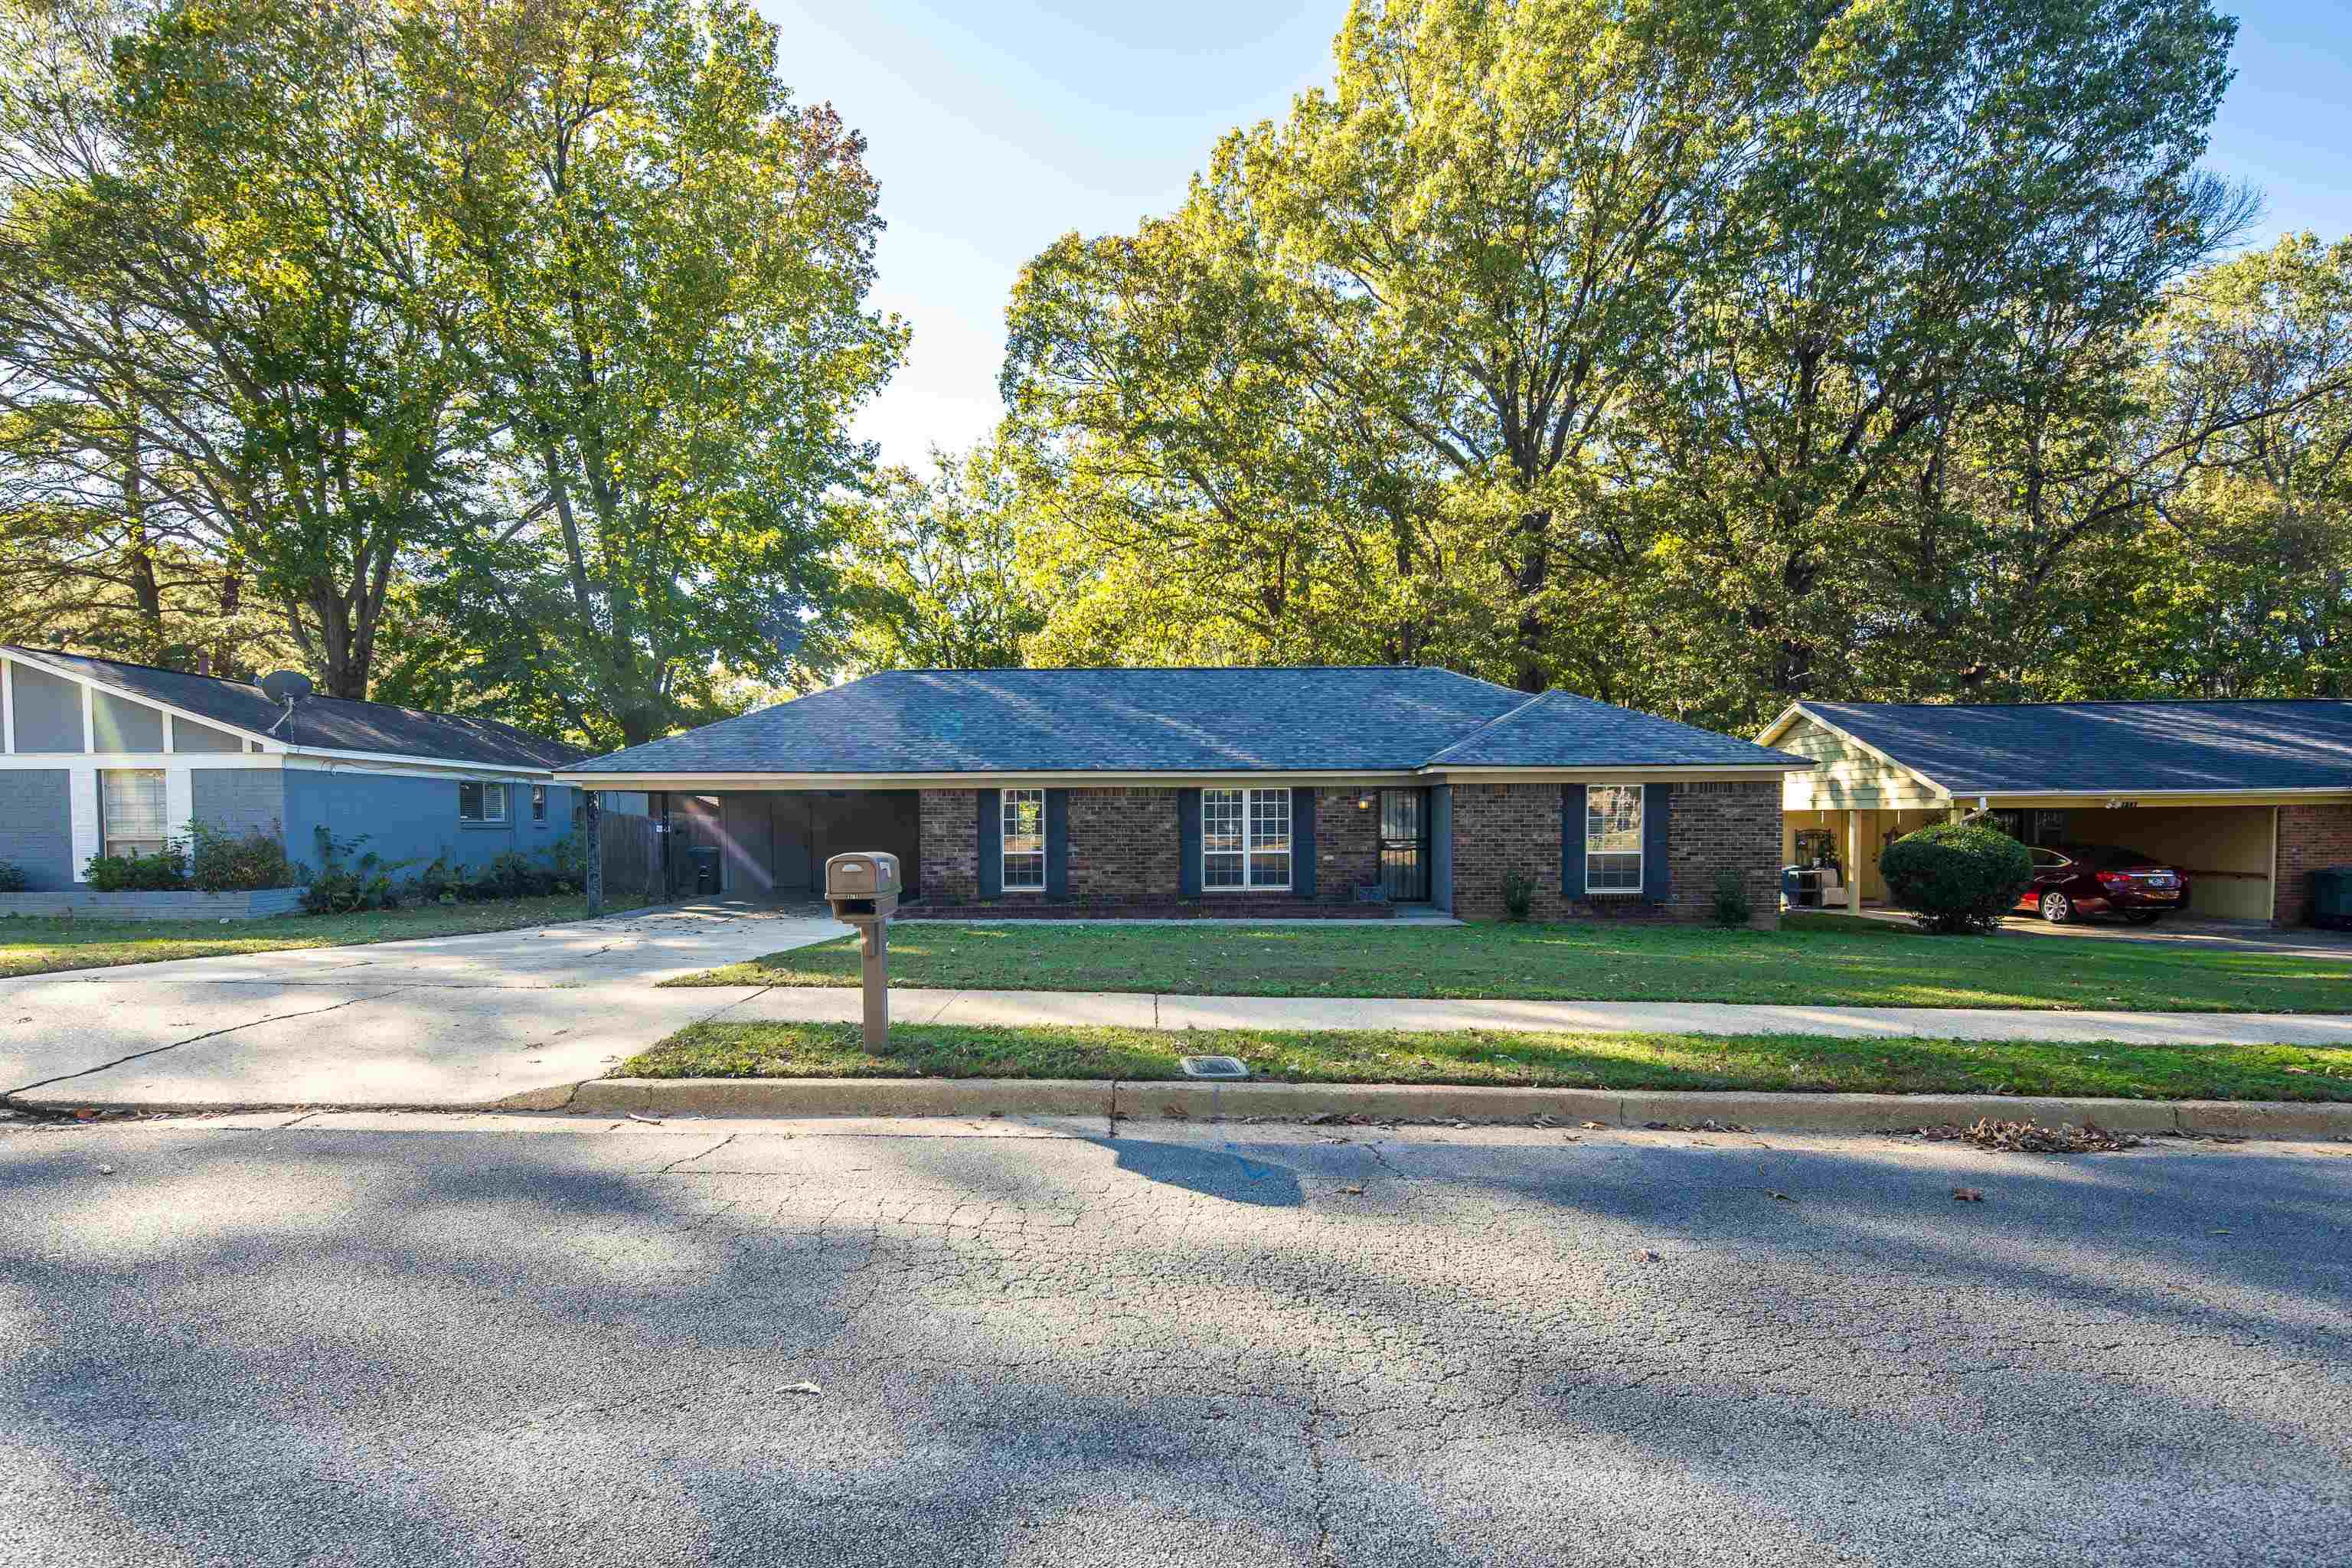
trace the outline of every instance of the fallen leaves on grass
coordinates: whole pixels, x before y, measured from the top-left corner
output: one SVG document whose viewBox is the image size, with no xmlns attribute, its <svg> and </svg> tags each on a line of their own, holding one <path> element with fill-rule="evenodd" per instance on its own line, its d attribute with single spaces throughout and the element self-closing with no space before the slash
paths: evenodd
<svg viewBox="0 0 2352 1568">
<path fill-rule="evenodd" d="M 1916 1136 L 1931 1142 L 1965 1142 L 1984 1149 L 2010 1152 L 2058 1153 L 2119 1152 L 2141 1145 L 2147 1141 L 2132 1133 L 2113 1131 L 2087 1121 L 2080 1126 L 2063 1122 L 2055 1128 L 2028 1121 L 2002 1121 L 1983 1118 L 1965 1126 L 1948 1123 L 1916 1129 Z"/>
</svg>

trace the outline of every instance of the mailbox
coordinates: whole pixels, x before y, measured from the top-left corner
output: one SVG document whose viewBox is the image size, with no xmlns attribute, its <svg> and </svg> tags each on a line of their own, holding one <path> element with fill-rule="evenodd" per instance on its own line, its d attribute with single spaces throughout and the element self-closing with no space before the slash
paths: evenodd
<svg viewBox="0 0 2352 1568">
<path fill-rule="evenodd" d="M 829 857 L 824 868 L 824 892 L 836 919 L 856 927 L 861 934 L 864 1001 L 864 1039 L 868 1048 L 880 1051 L 887 1039 L 887 941 L 888 925 L 902 893 L 898 857 L 888 852 L 856 852 Z"/>
<path fill-rule="evenodd" d="M 838 919 L 856 924 L 887 918 L 894 912 L 901 892 L 898 857 L 886 852 L 861 852 L 829 857 L 825 868 L 825 895 Z"/>
</svg>

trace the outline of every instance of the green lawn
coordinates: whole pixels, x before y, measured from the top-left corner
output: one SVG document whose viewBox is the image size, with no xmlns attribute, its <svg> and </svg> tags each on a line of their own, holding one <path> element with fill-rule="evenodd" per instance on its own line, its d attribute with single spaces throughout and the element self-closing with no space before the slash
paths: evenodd
<svg viewBox="0 0 2352 1568">
<path fill-rule="evenodd" d="M 295 915 L 226 923 L 216 921 L 110 921 L 18 916 L 0 917 L 0 977 L 189 958 L 353 944 L 513 929 L 588 918 L 587 900 L 576 895 L 320 916 Z M 605 912 L 619 912 L 643 901 L 608 898 Z"/>
<path fill-rule="evenodd" d="M 968 925 L 924 921 L 895 924 L 890 932 L 890 974 L 895 984 L 937 988 L 1148 992 L 1177 994 L 1628 1000 L 2067 1009 L 2324 1012 L 2352 1010 L 2352 957 L 2339 961 L 2086 939 L 1933 937 L 1873 921 L 1861 930 L 1794 927 L 1775 932 L 1626 923 L 1436 926 L 1357 922 L 1258 926 Z M 737 963 L 667 984 L 836 986 L 858 984 L 858 957 L 852 939 Z"/>
<path fill-rule="evenodd" d="M 1179 1055 L 1225 1054 L 1242 1058 L 1257 1076 L 1279 1081 L 1467 1084 L 1626 1089 L 1718 1089 L 1911 1093 L 1977 1092 L 2167 1099 L 2225 1099 L 2352 1101 L 2352 1050 L 2294 1047 L 2162 1047 L 2097 1042 L 2059 1044 L 1930 1039 L 1853 1040 L 1812 1037 L 1418 1032 L 1149 1031 L 1100 1027 L 895 1026 L 884 1055 L 866 1051 L 857 1026 L 757 1023 L 693 1025 L 612 1069 L 620 1078 L 971 1077 L 1149 1079 L 1179 1079 Z"/>
</svg>

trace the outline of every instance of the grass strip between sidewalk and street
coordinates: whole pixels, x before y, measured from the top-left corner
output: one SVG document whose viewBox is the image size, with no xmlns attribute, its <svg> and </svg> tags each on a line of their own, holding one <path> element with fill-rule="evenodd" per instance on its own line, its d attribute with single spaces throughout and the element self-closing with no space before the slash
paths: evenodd
<svg viewBox="0 0 2352 1568">
<path fill-rule="evenodd" d="M 1844 928 L 1761 931 L 1624 922 L 1446 925 L 1354 921 L 1261 926 L 979 924 L 902 921 L 890 931 L 889 975 L 894 985 L 943 989 L 1147 993 L 1187 995 L 1640 1001 L 2202 1012 L 2329 1012 L 2352 1010 L 2352 952 L 2341 961 L 2245 950 L 2209 950 L 2171 943 L 2018 936 L 1934 937 L 1886 923 L 1851 921 Z M 665 983 L 675 985 L 847 986 L 860 982 L 855 938 L 769 955 Z"/>
<path fill-rule="evenodd" d="M 1544 1088 L 1903 1093 L 2013 1093 L 2021 1095 L 2352 1102 L 2352 1049 L 2288 1046 L 2185 1047 L 1916 1038 L 1853 1039 L 1811 1036 L 1368 1031 L 1160 1031 L 1108 1027 L 895 1026 L 884 1054 L 867 1052 L 856 1024 L 699 1023 L 618 1064 L 608 1076 L 625 1079 L 962 1078 L 1153 1080 L 1180 1079 L 1181 1055 L 1234 1055 L 1259 1079 L 1279 1082 L 1464 1085 Z"/>
<path fill-rule="evenodd" d="M 247 921 L 112 921 L 78 917 L 0 917 L 0 977 L 185 959 L 490 932 L 588 919 L 592 913 L 583 896 L 569 895 L 313 916 L 298 914 Z M 607 899 L 604 914 L 619 913 L 642 905 L 642 899 Z"/>
</svg>

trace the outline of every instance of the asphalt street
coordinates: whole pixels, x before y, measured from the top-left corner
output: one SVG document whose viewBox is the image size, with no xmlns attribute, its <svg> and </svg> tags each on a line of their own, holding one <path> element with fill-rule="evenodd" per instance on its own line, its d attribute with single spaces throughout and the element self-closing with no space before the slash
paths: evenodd
<svg viewBox="0 0 2352 1568">
<path fill-rule="evenodd" d="M 2163 1144 L 2119 1154 L 2043 1159 L 1891 1140 L 1612 1131 L 1470 1131 L 983 1121 L 669 1124 L 373 1114 L 0 1130 L 0 1561 L 11 1564 L 2331 1564 L 2352 1557 L 2352 1144 Z"/>
</svg>

